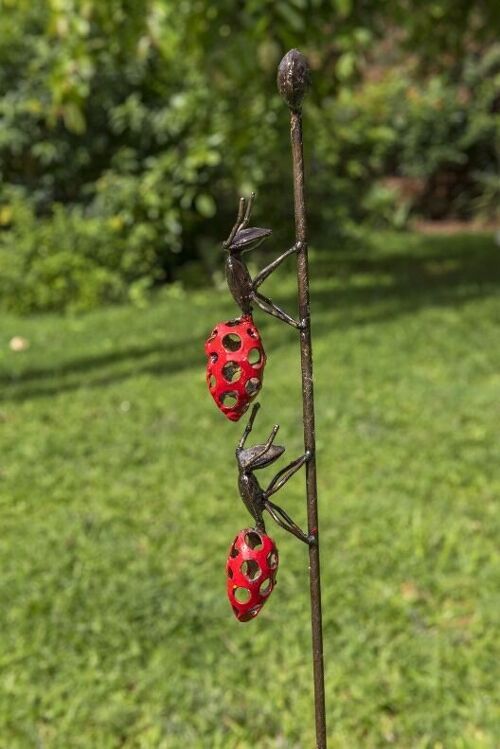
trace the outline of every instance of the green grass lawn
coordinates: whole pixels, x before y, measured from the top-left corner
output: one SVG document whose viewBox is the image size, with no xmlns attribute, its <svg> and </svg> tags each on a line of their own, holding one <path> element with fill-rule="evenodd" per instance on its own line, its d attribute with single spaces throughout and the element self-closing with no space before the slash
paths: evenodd
<svg viewBox="0 0 500 749">
<path fill-rule="evenodd" d="M 268 529 L 280 548 L 279 584 L 256 621 L 238 624 L 226 600 L 224 566 L 230 541 L 251 520 L 237 496 L 234 447 L 244 425 L 227 422 L 215 407 L 205 387 L 203 341 L 214 324 L 235 312 L 227 292 L 163 293 L 148 309 L 114 308 L 79 317 L 2 318 L 0 325 L 0 744 L 1 748 L 125 749 L 307 749 L 313 745 L 307 549 L 268 520 Z M 498 499 L 500 488 L 500 250 L 488 236 L 422 237 L 401 234 L 376 237 L 372 247 L 312 253 L 313 321 L 329 738 L 332 749 L 395 747 L 399 749 L 493 749 L 500 745 L 495 699 L 499 678 L 494 599 L 498 594 Z M 278 420 L 289 460 L 302 452 L 298 343 L 293 329 L 256 313 L 269 356 L 255 436 L 261 440 Z M 292 312 L 296 303 L 292 259 L 264 288 Z M 303 476 L 299 473 L 276 498 L 301 525 L 305 524 Z M 31 346 L 20 354 L 8 350 L 10 338 L 25 335 Z"/>
</svg>

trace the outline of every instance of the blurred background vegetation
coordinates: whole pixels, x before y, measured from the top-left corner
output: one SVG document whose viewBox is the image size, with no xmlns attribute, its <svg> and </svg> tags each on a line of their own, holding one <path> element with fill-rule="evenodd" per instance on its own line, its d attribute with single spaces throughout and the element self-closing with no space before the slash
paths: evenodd
<svg viewBox="0 0 500 749">
<path fill-rule="evenodd" d="M 305 749 L 314 745 L 306 548 L 268 522 L 280 551 L 279 587 L 258 619 L 246 626 L 235 622 L 225 595 L 224 564 L 231 539 L 251 521 L 235 490 L 234 444 L 242 431 L 221 416 L 206 390 L 203 342 L 214 324 L 235 314 L 234 302 L 221 282 L 222 242 L 233 222 L 238 194 L 258 190 L 254 221 L 276 232 L 262 253 L 273 257 L 292 242 L 291 170 L 286 107 L 276 93 L 275 70 L 282 53 L 295 46 L 307 53 L 315 82 L 305 106 L 316 398 L 329 745 L 335 749 L 499 749 L 498 555 L 500 476 L 500 251 L 492 229 L 498 226 L 500 81 L 499 0 L 238 0 L 0 0 L 0 749 Z M 276 420 L 290 460 L 303 450 L 297 332 L 260 313 L 257 320 L 269 356 L 255 441 L 263 440 Z M 293 258 L 268 280 L 264 291 L 293 314 L 297 305 Z M 303 476 L 295 477 L 278 500 L 301 526 L 305 525 Z"/>
<path fill-rule="evenodd" d="M 290 168 L 285 107 L 275 91 L 276 65 L 287 48 L 298 46 L 308 55 L 315 83 L 307 103 L 307 154 L 311 219 L 327 242 L 352 235 L 361 220 L 367 227 L 404 227 L 413 215 L 428 219 L 494 220 L 499 194 L 500 6 L 496 0 L 435 0 L 429 3 L 367 0 L 255 0 L 209 3 L 198 0 L 49 0 L 3 0 L 0 27 L 0 306 L 22 314 L 39 310 L 88 309 L 106 301 L 143 300 L 151 286 L 177 279 L 188 285 L 206 282 L 221 263 L 216 247 L 232 223 L 238 192 L 258 191 L 257 218 L 266 224 L 273 215 L 275 227 L 290 223 Z"/>
</svg>

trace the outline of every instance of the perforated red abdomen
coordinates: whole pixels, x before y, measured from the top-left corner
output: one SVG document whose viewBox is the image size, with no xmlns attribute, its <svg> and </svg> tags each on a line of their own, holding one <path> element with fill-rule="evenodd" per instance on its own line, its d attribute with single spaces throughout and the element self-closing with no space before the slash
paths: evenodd
<svg viewBox="0 0 500 749">
<path fill-rule="evenodd" d="M 209 390 L 217 406 L 227 418 L 235 422 L 241 417 L 261 388 L 266 358 L 259 331 L 254 324 L 251 316 L 247 315 L 233 320 L 219 323 L 213 330 L 205 345 L 205 351 L 208 357 L 206 377 Z"/>
<path fill-rule="evenodd" d="M 227 581 L 227 595 L 233 611 L 237 619 L 241 622 L 249 621 L 257 615 L 269 597 L 276 584 L 276 578 L 279 561 L 278 551 L 273 539 L 265 533 L 252 528 L 248 528 L 239 532 L 231 545 L 226 565 Z"/>
</svg>

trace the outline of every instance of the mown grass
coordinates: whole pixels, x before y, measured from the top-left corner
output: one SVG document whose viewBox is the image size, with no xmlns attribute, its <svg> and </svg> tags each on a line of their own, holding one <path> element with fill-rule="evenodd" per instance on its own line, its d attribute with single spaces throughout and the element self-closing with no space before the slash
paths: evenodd
<svg viewBox="0 0 500 749">
<path fill-rule="evenodd" d="M 230 540 L 249 520 L 235 490 L 234 446 L 242 427 L 223 420 L 205 390 L 203 340 L 214 323 L 234 312 L 227 293 L 212 291 L 156 300 L 148 309 L 114 308 L 77 318 L 2 319 L 0 330 L 1 662 L 0 691 L 0 747 L 8 749 L 39 747 L 54 749 L 304 748 L 313 746 L 307 556 L 305 547 L 268 522 L 280 549 L 279 585 L 258 619 L 243 626 L 234 620 L 225 596 L 224 564 Z M 333 748 L 492 749 L 500 744 L 494 698 L 499 679 L 494 600 L 498 592 L 498 524 L 500 409 L 500 252 L 489 237 L 425 238 L 401 235 L 377 237 L 372 246 L 339 253 L 316 252 L 312 258 L 315 371 L 329 736 Z M 290 459 L 302 450 L 298 349 L 294 330 L 257 314 L 269 357 L 255 438 L 264 437 L 276 420 Z M 298 475 L 277 499 L 304 525 L 303 476 Z M 284 270 L 265 287 L 291 311 L 295 300 L 295 278 Z M 26 336 L 31 348 L 19 354 L 8 350 L 13 335 Z"/>
</svg>

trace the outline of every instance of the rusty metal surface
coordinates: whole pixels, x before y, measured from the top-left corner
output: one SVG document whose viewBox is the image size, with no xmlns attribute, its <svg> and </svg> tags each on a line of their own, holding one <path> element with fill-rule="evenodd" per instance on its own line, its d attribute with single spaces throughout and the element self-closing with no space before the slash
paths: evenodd
<svg viewBox="0 0 500 749">
<path fill-rule="evenodd" d="M 282 59 L 278 68 L 278 78 L 277 76 L 278 88 L 280 93 L 291 110 L 300 110 L 303 99 L 310 85 L 310 75 L 307 61 L 303 54 L 297 49 L 291 49 Z"/>
<path fill-rule="evenodd" d="M 303 325 L 300 336 L 303 407 L 304 441 L 305 450 L 312 455 L 306 466 L 306 477 L 308 532 L 316 537 L 316 543 L 309 546 L 312 637 L 316 738 L 317 749 L 326 749 L 327 746 L 321 599 L 319 529 L 315 449 L 315 425 L 309 284 L 307 233 L 304 184 L 303 141 L 301 104 L 309 84 L 309 74 L 306 58 L 296 49 L 288 51 L 278 67 L 278 88 L 290 110 L 290 131 L 293 167 L 294 199 L 296 242 L 299 247 L 297 254 L 297 264 L 299 315 Z"/>
</svg>

